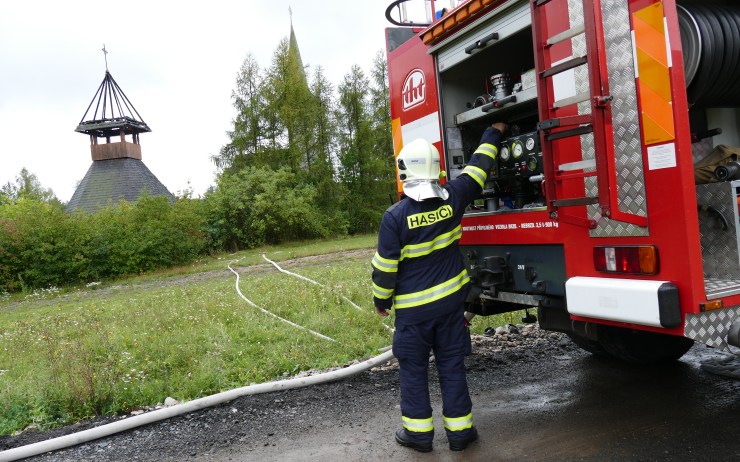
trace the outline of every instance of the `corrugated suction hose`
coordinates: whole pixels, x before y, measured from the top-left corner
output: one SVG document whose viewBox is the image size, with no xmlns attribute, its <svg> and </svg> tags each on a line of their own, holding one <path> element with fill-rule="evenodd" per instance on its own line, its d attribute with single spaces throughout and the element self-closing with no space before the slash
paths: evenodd
<svg viewBox="0 0 740 462">
<path fill-rule="evenodd" d="M 740 6 L 690 5 L 678 5 L 679 28 L 681 36 L 688 100 L 691 105 L 707 107 L 740 107 Z"/>
</svg>

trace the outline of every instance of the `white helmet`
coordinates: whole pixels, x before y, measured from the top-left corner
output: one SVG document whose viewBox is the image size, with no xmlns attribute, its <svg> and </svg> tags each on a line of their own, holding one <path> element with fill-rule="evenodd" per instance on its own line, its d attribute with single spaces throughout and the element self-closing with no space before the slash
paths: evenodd
<svg viewBox="0 0 740 462">
<path fill-rule="evenodd" d="M 419 201 L 434 198 L 448 199 L 449 195 L 448 191 L 439 184 L 440 174 L 440 158 L 439 153 L 435 146 L 423 139 L 416 139 L 402 148 L 397 158 L 397 162 L 399 177 L 403 183 L 404 194 L 414 200 Z"/>
</svg>

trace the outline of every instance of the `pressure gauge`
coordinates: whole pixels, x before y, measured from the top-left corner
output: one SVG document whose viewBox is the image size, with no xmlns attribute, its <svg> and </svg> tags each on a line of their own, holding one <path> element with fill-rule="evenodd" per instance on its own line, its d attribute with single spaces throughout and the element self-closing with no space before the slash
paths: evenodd
<svg viewBox="0 0 740 462">
<path fill-rule="evenodd" d="M 521 141 L 517 140 L 512 143 L 512 154 L 514 159 L 520 158 L 524 151 L 524 147 Z"/>
<path fill-rule="evenodd" d="M 507 161 L 510 157 L 510 151 L 508 146 L 506 145 L 505 145 L 501 147 L 500 158 L 503 161 Z"/>
<path fill-rule="evenodd" d="M 530 137 L 531 138 L 527 138 L 526 142 L 526 146 L 527 150 L 531 152 L 534 148 L 535 142 L 534 138 Z"/>
<path fill-rule="evenodd" d="M 530 157 L 527 162 L 526 166 L 529 171 L 534 171 L 536 170 L 538 166 L 538 162 L 536 157 Z"/>
</svg>

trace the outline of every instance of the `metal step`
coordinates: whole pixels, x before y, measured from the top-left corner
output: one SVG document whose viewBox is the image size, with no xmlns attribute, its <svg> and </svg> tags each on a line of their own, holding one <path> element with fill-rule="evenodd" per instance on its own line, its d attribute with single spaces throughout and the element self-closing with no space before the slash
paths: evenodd
<svg viewBox="0 0 740 462">
<path fill-rule="evenodd" d="M 737 294 L 740 294 L 740 280 L 734 279 L 705 278 L 704 283 L 706 295 L 708 300 L 724 297 Z"/>
<path fill-rule="evenodd" d="M 547 46 L 551 46 L 555 44 L 559 43 L 572 38 L 585 32 L 585 28 L 584 24 L 580 24 L 558 34 L 556 34 L 547 39 L 546 44 Z"/>
<path fill-rule="evenodd" d="M 554 75 L 559 74 L 570 69 L 586 64 L 588 60 L 586 56 L 580 56 L 561 63 L 543 71 L 541 74 L 541 78 L 550 77 Z"/>
<path fill-rule="evenodd" d="M 558 207 L 566 207 L 588 205 L 596 204 L 600 201 L 598 197 L 581 197 L 579 198 L 572 198 L 562 199 L 551 201 L 551 204 Z"/>
</svg>

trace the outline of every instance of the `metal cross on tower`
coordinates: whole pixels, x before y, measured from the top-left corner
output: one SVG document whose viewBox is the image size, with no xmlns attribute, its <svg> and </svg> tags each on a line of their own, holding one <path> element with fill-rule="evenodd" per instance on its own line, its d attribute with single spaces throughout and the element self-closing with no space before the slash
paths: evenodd
<svg viewBox="0 0 740 462">
<path fill-rule="evenodd" d="M 108 70 L 107 55 L 108 53 L 106 49 L 105 44 L 104 43 L 102 50 L 104 54 L 106 69 L 107 72 Z"/>
</svg>

